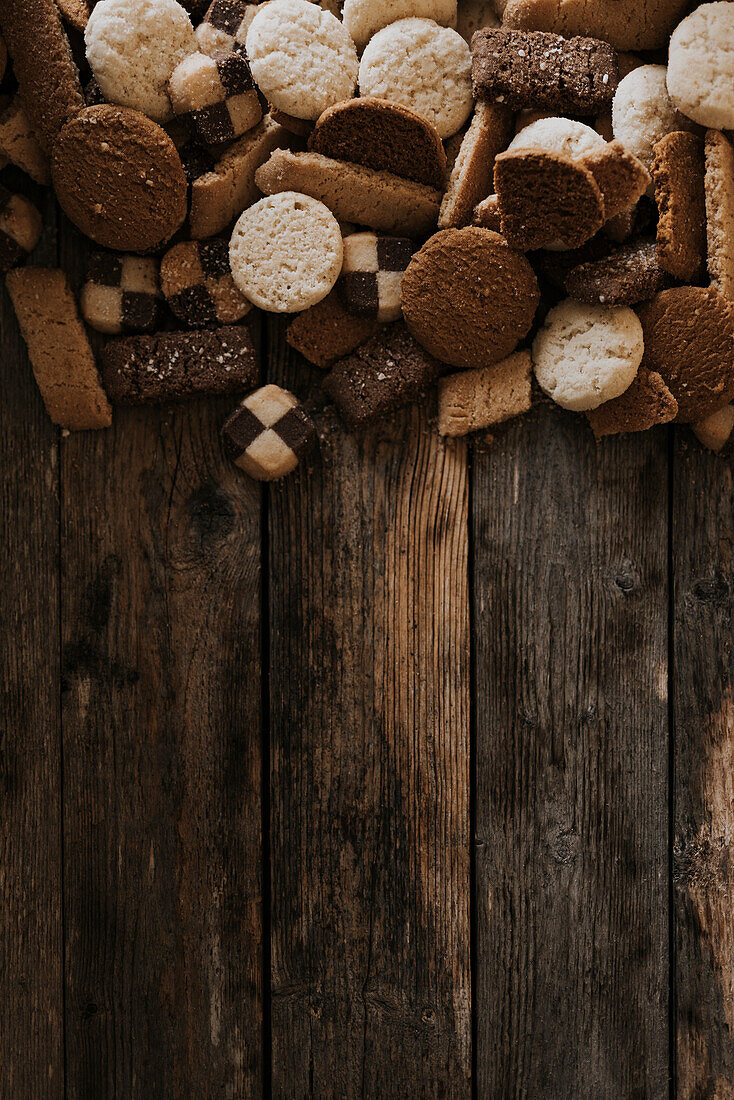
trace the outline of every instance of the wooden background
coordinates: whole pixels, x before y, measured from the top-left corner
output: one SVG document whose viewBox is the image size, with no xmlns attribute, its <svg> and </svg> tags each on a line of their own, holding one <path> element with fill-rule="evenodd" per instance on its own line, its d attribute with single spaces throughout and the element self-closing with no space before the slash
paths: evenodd
<svg viewBox="0 0 734 1100">
<path fill-rule="evenodd" d="M 734 708 L 732 702 L 732 470 L 676 429 L 596 445 L 581 420 L 544 408 L 487 442 L 441 444 L 425 411 L 411 410 L 356 440 L 331 423 L 318 467 L 261 491 L 223 459 L 217 431 L 232 401 L 118 413 L 112 431 L 61 437 L 44 414 L 6 298 L 2 310 L 2 527 L 0 945 L 0 1094 L 9 1097 L 351 1097 L 716 1098 L 734 1097 Z M 263 331 L 263 377 L 308 393 L 316 378 L 287 351 L 279 324 Z M 80 272 L 80 245 L 49 209 L 38 260 Z"/>
</svg>

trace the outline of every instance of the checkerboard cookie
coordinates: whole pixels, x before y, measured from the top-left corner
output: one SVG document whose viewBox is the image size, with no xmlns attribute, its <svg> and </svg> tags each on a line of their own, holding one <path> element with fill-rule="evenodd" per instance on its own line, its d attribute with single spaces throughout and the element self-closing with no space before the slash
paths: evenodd
<svg viewBox="0 0 734 1100">
<path fill-rule="evenodd" d="M 343 243 L 344 252 L 342 270 L 336 285 L 342 301 L 347 311 L 354 314 L 374 317 L 380 324 L 395 321 L 401 317 L 401 285 L 404 272 L 416 248 L 410 239 L 379 236 L 373 233 L 363 232 L 348 236 Z"/>
<path fill-rule="evenodd" d="M 233 50 L 245 51 L 246 38 L 249 27 L 257 12 L 256 0 L 214 0 L 208 8 L 195 32 L 199 50 L 210 55 L 229 52 Z"/>
<path fill-rule="evenodd" d="M 440 435 L 453 437 L 462 436 L 503 422 L 520 415 L 530 409 L 532 364 L 529 351 L 521 351 L 496 364 L 477 370 L 468 370 L 439 379 L 438 389 L 438 430 Z"/>
<path fill-rule="evenodd" d="M 353 315 L 345 309 L 337 292 L 333 290 L 324 300 L 297 315 L 287 329 L 287 342 L 309 362 L 323 369 L 328 369 L 333 363 L 349 354 L 372 337 L 378 330 L 378 324 L 374 317 Z"/>
<path fill-rule="evenodd" d="M 734 149 L 729 138 L 719 131 L 707 131 L 705 142 L 705 195 L 708 269 L 713 286 L 728 299 L 734 301 Z"/>
<path fill-rule="evenodd" d="M 25 260 L 39 242 L 43 227 L 40 213 L 30 200 L 19 194 L 14 194 L 0 184 L 0 272 L 6 272 Z"/>
<path fill-rule="evenodd" d="M 734 453 L 734 405 L 730 404 L 705 418 L 692 424 L 692 428 L 696 436 L 705 447 L 715 453 L 729 459 Z"/>
<path fill-rule="evenodd" d="M 231 461 L 256 480 L 271 481 L 279 479 L 293 472 L 300 463 L 318 448 L 318 434 L 314 424 L 294 395 L 278 386 L 271 384 L 260 388 L 247 396 L 225 423 L 221 433 L 225 452 Z"/>
<path fill-rule="evenodd" d="M 214 144 L 232 141 L 255 126 L 262 119 L 262 109 L 246 57 L 236 51 L 211 57 L 199 52 L 184 59 L 173 72 L 169 81 L 168 90 L 174 112 L 187 117 L 204 142 Z"/>
<path fill-rule="evenodd" d="M 128 332 L 149 332 L 154 330 L 160 318 L 161 295 L 159 287 L 159 265 L 156 258 L 101 252 L 96 252 L 90 257 L 86 280 L 80 293 L 80 306 L 83 319 L 94 329 L 105 334 L 118 335 Z"/>
<path fill-rule="evenodd" d="M 700 280 L 706 270 L 706 215 L 704 182 L 705 166 L 703 140 L 691 133 L 676 131 L 665 136 L 655 145 L 652 172 L 659 215 L 657 234 L 660 265 L 675 278 L 686 283 Z"/>
<path fill-rule="evenodd" d="M 495 159 L 498 154 L 507 148 L 513 133 L 513 114 L 505 105 L 478 102 L 468 130 L 465 135 L 449 177 L 438 218 L 438 228 L 461 227 L 471 222 L 474 208 L 492 192 Z"/>
<path fill-rule="evenodd" d="M 679 411 L 677 402 L 660 374 L 650 370 L 643 362 L 630 386 L 620 396 L 585 414 L 597 440 L 610 435 L 646 431 L 653 427 L 673 421 Z"/>
<path fill-rule="evenodd" d="M 160 269 L 161 288 L 170 309 L 178 319 L 193 327 L 202 327 L 221 324 L 230 325 L 240 320 L 251 311 L 251 304 L 234 285 L 229 262 L 229 241 L 219 238 L 209 240 L 182 242 L 176 245 L 163 256 Z"/>
</svg>

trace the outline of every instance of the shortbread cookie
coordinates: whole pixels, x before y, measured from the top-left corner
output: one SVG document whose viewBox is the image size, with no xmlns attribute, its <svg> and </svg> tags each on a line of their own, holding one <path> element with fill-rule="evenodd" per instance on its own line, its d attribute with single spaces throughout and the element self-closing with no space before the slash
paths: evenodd
<svg viewBox="0 0 734 1100">
<path fill-rule="evenodd" d="M 663 291 L 652 300 L 637 308 L 644 332 L 646 366 L 661 374 L 679 404 L 677 420 L 685 423 L 700 420 L 730 402 L 734 396 L 734 305 L 712 288 L 682 287 Z"/>
<path fill-rule="evenodd" d="M 39 242 L 43 228 L 41 216 L 36 207 L 26 198 L 19 194 L 13 194 L 0 184 L 0 271 L 5 272 L 25 260 Z"/>
<path fill-rule="evenodd" d="M 283 127 L 284 129 L 300 138 L 308 139 L 312 133 L 314 128 L 314 123 L 310 120 L 298 119 L 275 107 L 270 104 L 270 114 L 273 120 Z"/>
<path fill-rule="evenodd" d="M 240 53 L 232 52 L 211 57 L 199 52 L 184 59 L 173 72 L 168 85 L 169 95 L 174 112 L 189 119 L 203 141 L 212 144 L 232 141 L 255 126 L 262 119 L 262 109 L 246 57 Z"/>
<path fill-rule="evenodd" d="M 436 129 L 443 140 L 459 130 L 470 115 L 473 105 L 471 82 L 471 57 L 468 45 L 456 31 L 439 25 L 431 20 L 411 18 L 392 23 L 374 36 L 363 53 L 359 68 L 360 95 L 385 99 L 402 104 L 426 118 Z"/>
<path fill-rule="evenodd" d="M 504 103 L 514 110 L 537 108 L 550 110 L 559 115 L 597 115 L 610 105 L 619 81 L 619 74 L 616 51 L 606 42 L 591 38 L 566 38 L 539 31 L 485 30 L 478 31 L 472 40 L 472 82 L 475 97 Z"/>
<path fill-rule="evenodd" d="M 698 280 L 704 275 L 706 264 L 706 219 L 704 177 L 705 169 L 703 140 L 688 132 L 675 131 L 665 136 L 655 145 L 652 171 L 659 214 L 657 234 L 660 262 L 663 268 L 680 281 L 689 283 Z"/>
<path fill-rule="evenodd" d="M 693 431 L 701 443 L 708 449 L 725 458 L 731 457 L 734 452 L 734 405 L 730 404 L 705 418 L 692 424 Z"/>
<path fill-rule="evenodd" d="M 565 288 L 570 297 L 582 302 L 606 306 L 631 305 L 650 299 L 672 282 L 660 264 L 659 249 L 656 242 L 641 241 L 616 250 L 606 257 L 580 264 L 569 271 L 565 278 Z"/>
<path fill-rule="evenodd" d="M 8 273 L 6 283 L 28 351 L 30 362 L 48 414 L 54 423 L 69 430 L 84 430 L 110 427 L 112 418 L 110 406 L 101 384 L 87 334 L 77 312 L 76 304 L 65 274 L 60 270 L 24 266 Z"/>
<path fill-rule="evenodd" d="M 257 384 L 259 367 L 251 334 L 247 326 L 239 325 L 197 331 L 177 332 L 160 332 L 153 335 L 127 337 L 108 341 L 101 352 L 100 367 L 106 390 L 113 405 L 137 405 L 177 401 L 203 396 L 226 395 L 240 393 Z"/>
<path fill-rule="evenodd" d="M 101 0 L 94 8 L 85 32 L 86 55 L 91 69 L 107 101 L 137 110 L 159 123 L 168 120 L 172 113 L 167 87 L 172 73 L 185 57 L 197 51 L 196 37 L 187 12 L 176 0 Z"/>
<path fill-rule="evenodd" d="M 242 214 L 235 226 L 230 243 L 230 266 L 235 284 L 250 302 L 267 311 L 279 313 L 297 312 L 316 304 L 330 292 L 340 274 L 343 256 L 343 242 L 338 223 L 326 206 L 305 194 L 285 192 L 261 200 Z"/>
<path fill-rule="evenodd" d="M 655 426 L 674 421 L 678 411 L 678 404 L 659 373 L 649 370 L 643 361 L 634 380 L 625 392 L 618 397 L 585 414 L 597 440 L 610 435 L 646 431 Z"/>
<path fill-rule="evenodd" d="M 564 118 L 546 116 L 529 123 L 518 132 L 508 147 L 508 152 L 516 152 L 524 150 L 539 150 L 544 152 L 553 153 L 577 160 L 585 155 L 605 147 L 605 141 L 593 128 L 581 122 Z"/>
<path fill-rule="evenodd" d="M 167 241 L 184 221 L 187 211 L 187 183 L 179 156 L 171 139 L 157 124 L 135 110 L 110 105 L 102 105 L 84 109 L 64 126 L 55 145 L 52 158 L 52 174 L 58 200 L 65 213 L 82 232 L 104 247 L 126 252 L 152 251 Z"/>
<path fill-rule="evenodd" d="M 642 327 L 635 313 L 627 307 L 606 307 L 589 305 L 568 299 L 551 310 L 533 342 L 532 354 L 536 378 L 542 390 L 561 407 L 578 412 L 592 410 L 623 393 L 633 382 L 641 362 L 644 348 Z"/>
<path fill-rule="evenodd" d="M 287 191 L 298 191 L 321 200 L 338 219 L 396 235 L 416 237 L 428 234 L 436 225 L 441 198 L 439 190 L 383 172 L 325 157 L 315 153 L 294 153 L 279 148 L 255 174 L 256 185 L 267 195 Z"/>
<path fill-rule="evenodd" d="M 458 7 L 456 29 L 469 44 L 475 32 L 484 28 L 493 28 L 499 26 L 500 21 L 496 9 L 494 0 L 460 0 Z"/>
<path fill-rule="evenodd" d="M 401 317 L 401 285 L 404 272 L 412 257 L 415 247 L 411 239 L 380 236 L 367 231 L 348 236 L 344 241 L 344 254 L 342 268 L 337 284 L 337 289 L 343 304 L 350 313 L 374 317 L 380 324 L 395 321 Z"/>
<path fill-rule="evenodd" d="M 270 383 L 247 396 L 223 425 L 221 434 L 224 450 L 230 460 L 253 478 L 263 481 L 274 481 L 289 474 L 318 447 L 318 434 L 314 424 L 294 395 L 278 386 Z"/>
<path fill-rule="evenodd" d="M 665 46 L 671 31 L 688 7 L 688 0 L 589 0 L 498 0 L 504 7 L 504 25 L 511 28 L 553 31 L 564 36 L 591 35 L 609 42 L 619 50 L 650 50 Z"/>
<path fill-rule="evenodd" d="M 255 0 L 213 0 L 203 17 L 202 21 L 195 31 L 199 50 L 210 55 L 237 50 L 245 51 L 245 47 L 247 32 L 258 10 Z"/>
<path fill-rule="evenodd" d="M 182 242 L 173 246 L 162 258 L 160 271 L 161 289 L 171 310 L 177 318 L 193 328 L 221 324 L 235 324 L 250 312 L 251 304 L 235 286 L 229 263 L 229 242 L 221 237 L 208 240 Z"/>
<path fill-rule="evenodd" d="M 470 223 L 475 206 L 493 191 L 493 180 L 495 157 L 506 148 L 512 135 L 513 115 L 505 105 L 479 102 L 452 169 L 440 210 L 438 222 L 439 228 L 460 227 Z"/>
<path fill-rule="evenodd" d="M 335 16 L 306 0 L 272 0 L 260 8 L 247 32 L 246 47 L 253 75 L 261 91 L 274 106 L 297 118 L 316 119 L 327 108 L 354 95 L 358 74 L 358 61 L 355 46 L 348 32 Z"/>
<path fill-rule="evenodd" d="M 59 11 L 63 19 L 66 23 L 77 31 L 83 33 L 86 27 L 95 0 L 56 0 Z"/>
<path fill-rule="evenodd" d="M 670 39 L 667 84 L 670 97 L 682 114 L 703 126 L 718 129 L 734 129 L 734 9 L 727 0 L 702 4 L 677 26 Z"/>
<path fill-rule="evenodd" d="M 358 164 L 379 171 L 383 171 L 436 188 L 443 189 L 446 175 L 446 154 L 436 128 L 415 112 L 399 104 L 365 96 L 339 104 L 325 112 L 319 119 L 309 141 L 309 150 L 331 158 Z"/>
<path fill-rule="evenodd" d="M 628 152 L 620 142 L 613 140 L 601 147 L 585 153 L 580 159 L 582 164 L 592 173 L 601 191 L 604 202 L 604 215 L 607 222 L 621 214 L 630 210 L 647 191 L 652 181 L 650 173 L 638 158 Z"/>
<path fill-rule="evenodd" d="M 435 382 L 441 370 L 441 365 L 418 345 L 402 323 L 398 322 L 382 329 L 373 338 L 336 364 L 324 381 L 324 389 L 335 404 L 347 427 L 354 429 L 370 426 L 376 421 L 421 398 Z"/>
<path fill-rule="evenodd" d="M 474 209 L 471 221 L 473 225 L 489 229 L 497 233 L 501 233 L 501 215 L 498 195 L 492 194 L 477 204 Z"/>
<path fill-rule="evenodd" d="M 414 257 L 403 278 L 402 291 L 403 312 L 410 331 L 426 350 L 439 359 L 453 366 L 463 368 L 487 366 L 508 356 L 529 332 L 539 301 L 538 283 L 532 269 L 524 256 L 512 250 L 504 239 L 490 231 L 475 226 L 461 229 L 448 229 L 435 234 Z"/>
<path fill-rule="evenodd" d="M 531 385 L 532 363 L 529 351 L 517 352 L 500 362 L 484 368 L 464 371 L 440 379 L 438 389 L 438 432 L 444 436 L 456 437 L 487 428 L 515 417 L 529 410 L 531 406 Z"/>
<path fill-rule="evenodd" d="M 159 285 L 159 266 L 157 258 L 98 252 L 92 255 L 88 264 L 87 277 L 80 294 L 81 313 L 86 323 L 99 332 L 112 335 L 137 332 L 149 332 L 155 329 L 160 317 L 161 295 Z"/>
<path fill-rule="evenodd" d="M 291 346 L 313 365 L 326 369 L 372 337 L 379 328 L 374 317 L 356 316 L 346 311 L 335 289 L 321 302 L 296 316 L 287 329 L 286 339 Z"/>
<path fill-rule="evenodd" d="M 705 194 L 708 268 L 713 286 L 728 299 L 734 301 L 734 149 L 729 138 L 717 131 L 709 131 L 706 136 L 705 147 Z"/>
<path fill-rule="evenodd" d="M 636 69 L 620 81 L 612 106 L 613 130 L 615 138 L 651 171 L 654 157 L 654 146 L 668 133 L 679 130 L 694 130 L 694 124 L 689 120 L 683 118 L 669 96 L 666 83 L 667 69 L 661 65 L 645 65 Z"/>
<path fill-rule="evenodd" d="M 31 128 L 20 98 L 16 95 L 12 101 L 0 115 L 0 154 L 13 164 L 25 171 L 34 181 L 44 186 L 50 184 L 51 180 L 49 161 L 45 151 L 41 146 Z"/>
<path fill-rule="evenodd" d="M 344 0 L 342 19 L 345 26 L 361 53 L 370 40 L 378 31 L 395 22 L 406 18 L 415 17 L 432 20 L 439 24 L 454 28 L 457 21 L 457 0 Z"/>
</svg>

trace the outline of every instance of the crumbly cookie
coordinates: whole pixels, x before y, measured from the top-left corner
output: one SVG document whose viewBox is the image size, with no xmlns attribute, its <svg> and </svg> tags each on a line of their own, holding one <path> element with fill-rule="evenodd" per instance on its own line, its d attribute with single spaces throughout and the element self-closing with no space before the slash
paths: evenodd
<svg viewBox="0 0 734 1100">
<path fill-rule="evenodd" d="M 184 59 L 173 72 L 167 86 L 174 113 L 189 120 L 203 142 L 213 144 L 234 140 L 257 124 L 262 119 L 262 109 L 247 60 L 241 53 L 231 52 L 214 57 L 198 52 Z"/>
<path fill-rule="evenodd" d="M 159 285 L 159 265 L 156 258 L 96 251 L 89 259 L 87 277 L 80 294 L 80 307 L 83 318 L 89 326 L 102 333 L 114 335 L 130 332 L 149 332 L 155 330 L 160 318 L 161 295 Z"/>
<path fill-rule="evenodd" d="M 341 273 L 336 285 L 343 304 L 350 313 L 375 317 L 380 324 L 398 320 L 401 315 L 401 285 L 404 272 L 408 265 L 415 249 L 411 239 L 380 236 L 370 232 L 350 234 L 343 242 L 344 254 Z"/>
<path fill-rule="evenodd" d="M 544 116 L 526 124 L 518 131 L 508 148 L 508 152 L 514 152 L 533 149 L 564 156 L 576 160 L 589 153 L 604 148 L 606 142 L 593 128 L 581 122 L 565 118 Z"/>
<path fill-rule="evenodd" d="M 601 147 L 586 153 L 580 158 L 583 165 L 592 173 L 601 191 L 604 202 L 604 214 L 606 222 L 631 209 L 646 192 L 652 182 L 650 173 L 638 158 L 628 152 L 620 142 L 613 140 Z"/>
<path fill-rule="evenodd" d="M 459 130 L 470 115 L 473 105 L 471 82 L 471 57 L 468 45 L 456 31 L 439 25 L 431 20 L 414 18 L 400 20 L 386 27 L 374 36 L 363 53 L 359 68 L 360 94 L 397 102 L 417 112 L 433 124 L 443 140 Z"/>
<path fill-rule="evenodd" d="M 634 380 L 625 392 L 618 397 L 585 414 L 597 440 L 609 435 L 645 431 L 655 426 L 673 421 L 678 413 L 678 404 L 659 373 L 649 370 L 643 361 Z"/>
<path fill-rule="evenodd" d="M 262 5 L 249 27 L 246 42 L 247 54 L 256 83 L 271 104 L 297 118 L 315 119 L 331 105 L 352 98 L 356 86 L 359 66 L 355 46 L 345 27 L 332 14 L 305 0 L 273 0 Z"/>
<path fill-rule="evenodd" d="M 565 288 L 569 296 L 581 302 L 606 306 L 633 305 L 650 299 L 672 282 L 660 264 L 659 249 L 656 242 L 640 241 L 621 248 L 602 258 L 582 263 L 572 268 L 565 276 Z"/>
<path fill-rule="evenodd" d="M 734 405 L 730 404 L 705 418 L 692 424 L 693 431 L 701 443 L 709 450 L 726 458 L 731 457 L 734 452 Z"/>
<path fill-rule="evenodd" d="M 176 317 L 191 327 L 204 327 L 221 324 L 232 325 L 251 312 L 251 304 L 234 285 L 229 262 L 229 242 L 220 237 L 205 241 L 186 241 L 175 245 L 162 257 L 160 271 L 161 289 L 169 307 Z"/>
<path fill-rule="evenodd" d="M 728 299 L 734 301 L 734 149 L 729 139 L 722 133 L 711 130 L 706 134 L 705 147 L 705 194 L 708 268 L 712 284 Z"/>
<path fill-rule="evenodd" d="M 305 194 L 285 192 L 261 200 L 242 214 L 235 226 L 230 243 L 230 265 L 235 284 L 250 302 L 267 311 L 279 313 L 299 312 L 321 301 L 334 286 L 342 268 L 343 242 L 338 223 L 326 206 Z"/>
<path fill-rule="evenodd" d="M 23 261 L 39 242 L 43 228 L 41 216 L 36 207 L 26 198 L 19 194 L 13 194 L 0 184 L 0 271 L 5 272 Z"/>
<path fill-rule="evenodd" d="M 318 434 L 314 424 L 294 395 L 278 386 L 272 384 L 262 387 L 246 397 L 222 427 L 221 435 L 224 450 L 231 461 L 256 480 L 271 481 L 284 477 L 295 470 L 299 463 L 318 447 Z"/>
<path fill-rule="evenodd" d="M 498 197 L 496 194 L 491 194 L 475 206 L 472 216 L 471 224 L 489 229 L 497 233 L 501 233 L 501 215 Z"/>
<path fill-rule="evenodd" d="M 457 20 L 457 0 L 344 0 L 342 16 L 344 24 L 355 43 L 358 50 L 362 52 L 372 37 L 383 28 L 399 20 L 412 17 L 428 19 L 445 26 L 455 28 Z"/>
<path fill-rule="evenodd" d="M 102 0 L 94 7 L 85 32 L 86 58 L 107 102 L 135 109 L 158 122 L 168 121 L 172 113 L 167 87 L 171 74 L 185 57 L 196 52 L 196 39 L 187 11 L 175 0 Z"/>
<path fill-rule="evenodd" d="M 704 177 L 705 169 L 703 141 L 694 134 L 675 130 L 655 144 L 652 171 L 659 214 L 657 234 L 660 262 L 663 268 L 680 281 L 688 283 L 698 280 L 703 276 L 706 266 L 706 219 Z"/>
<path fill-rule="evenodd" d="M 463 140 L 457 157 L 448 180 L 438 219 L 439 228 L 460 227 L 470 223 L 475 206 L 493 191 L 494 164 L 497 155 L 507 148 L 512 134 L 513 124 L 513 113 L 502 104 L 478 102 L 469 128 Z"/>
<path fill-rule="evenodd" d="M 667 69 L 661 65 L 643 65 L 621 79 L 612 104 L 613 136 L 651 171 L 654 157 L 654 146 L 668 133 L 680 130 L 694 130 L 694 124 L 682 117 L 669 96 L 666 83 Z"/>
<path fill-rule="evenodd" d="M 728 0 L 702 4 L 676 27 L 670 39 L 667 79 L 668 93 L 681 113 L 703 126 L 718 129 L 733 129 L 734 124 L 734 10 Z"/>
<path fill-rule="evenodd" d="M 94 0 L 56 0 L 58 8 L 64 21 L 76 30 L 83 33 L 86 27 L 93 6 Z"/>
<path fill-rule="evenodd" d="M 496 0 L 460 0 L 457 13 L 456 30 L 470 44 L 474 33 L 480 29 L 498 27 L 500 21 L 495 5 Z"/>
<path fill-rule="evenodd" d="M 532 268 L 524 256 L 510 248 L 505 240 L 497 234 L 482 228 L 445 229 L 433 236 L 414 257 L 403 278 L 402 291 L 403 312 L 409 329 L 422 346 L 434 356 L 453 366 L 463 368 L 487 366 L 508 356 L 529 331 L 539 302 L 538 284 Z"/>
<path fill-rule="evenodd" d="M 531 406 L 531 385 L 532 363 L 529 351 L 519 351 L 498 363 L 480 369 L 463 371 L 440 379 L 438 389 L 438 430 L 440 435 L 452 437 L 462 436 L 511 419 L 529 410 Z"/>
<path fill-rule="evenodd" d="M 187 184 L 179 156 L 171 139 L 157 124 L 135 110 L 110 105 L 102 105 L 84 109 L 64 126 L 55 145 L 52 158 L 52 174 L 58 200 L 65 213 L 82 232 L 104 247 L 126 252 L 151 251 L 165 243 L 182 224 L 187 214 Z"/>
<path fill-rule="evenodd" d="M 331 107 L 319 119 L 309 139 L 309 150 L 337 160 L 343 160 L 379 171 L 384 171 L 442 190 L 445 181 L 447 160 L 443 145 L 435 127 L 414 111 L 383 99 L 364 96 Z"/>
<path fill-rule="evenodd" d="M 504 25 L 511 28 L 552 31 L 565 36 L 584 34 L 594 36 L 609 42 L 619 50 L 651 50 L 665 46 L 671 31 L 688 7 L 688 0 L 602 0 L 498 0 L 504 7 Z"/>
<path fill-rule="evenodd" d="M 219 53 L 245 49 L 247 31 L 258 10 L 256 0 L 213 0 L 195 31 L 199 50 L 213 56 Z"/>
<path fill-rule="evenodd" d="M 344 307 L 335 289 L 321 302 L 296 316 L 288 327 L 286 338 L 288 343 L 313 365 L 326 369 L 372 337 L 379 328 L 374 318 L 350 314 Z"/>
<path fill-rule="evenodd" d="M 46 186 L 51 182 L 50 165 L 45 151 L 38 141 L 30 125 L 19 96 L 16 95 L 0 115 L 0 154 L 25 172 L 37 183 Z"/>
</svg>

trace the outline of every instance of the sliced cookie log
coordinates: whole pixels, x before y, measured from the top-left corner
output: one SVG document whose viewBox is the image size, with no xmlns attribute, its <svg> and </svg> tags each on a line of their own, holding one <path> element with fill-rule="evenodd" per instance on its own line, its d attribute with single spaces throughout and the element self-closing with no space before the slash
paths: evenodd
<svg viewBox="0 0 734 1100">
<path fill-rule="evenodd" d="M 610 435 L 646 431 L 655 426 L 673 421 L 678 413 L 678 403 L 659 373 L 651 370 L 643 363 L 630 387 L 618 397 L 585 414 L 597 440 Z"/>
<path fill-rule="evenodd" d="M 23 261 L 36 246 L 40 239 L 43 227 L 41 215 L 35 206 L 21 194 L 13 194 L 0 184 L 0 272 L 6 272 Z"/>
<path fill-rule="evenodd" d="M 693 432 L 701 443 L 708 449 L 725 458 L 730 458 L 734 453 L 734 405 L 730 404 L 705 418 L 692 424 Z"/>
<path fill-rule="evenodd" d="M 49 159 L 33 131 L 19 96 L 16 96 L 0 115 L 0 154 L 29 175 L 36 182 L 44 186 L 51 182 Z"/>
<path fill-rule="evenodd" d="M 705 146 L 705 202 L 706 212 L 708 268 L 712 283 L 728 300 L 734 300 L 734 148 L 728 138 L 722 132 L 709 130 L 706 135 Z"/>
<path fill-rule="evenodd" d="M 670 277 L 660 266 L 657 242 L 641 241 L 616 250 L 606 257 L 580 264 L 569 271 L 565 278 L 565 288 L 570 297 L 582 302 L 605 305 L 633 305 L 650 299 L 671 283 Z"/>
<path fill-rule="evenodd" d="M 655 144 L 652 172 L 659 215 L 657 235 L 661 265 L 675 278 L 683 282 L 690 282 L 703 278 L 706 266 L 706 212 L 704 178 L 705 172 L 704 143 L 695 134 L 674 130 Z"/>
<path fill-rule="evenodd" d="M 610 141 L 606 145 L 585 154 L 579 159 L 591 171 L 600 189 L 604 200 L 605 216 L 607 222 L 631 208 L 645 194 L 651 183 L 651 176 L 641 161 L 626 150 L 619 141 Z"/>
<path fill-rule="evenodd" d="M 438 389 L 438 432 L 444 436 L 457 437 L 498 424 L 522 414 L 530 409 L 532 401 L 531 390 L 532 360 L 529 351 L 521 351 L 496 364 L 476 370 L 467 370 L 440 379 Z"/>
<path fill-rule="evenodd" d="M 439 228 L 461 227 L 471 222 L 474 209 L 493 189 L 494 162 L 498 154 L 506 149 L 513 135 L 513 113 L 501 104 L 478 102 L 469 129 L 463 139 L 449 178 L 438 219 Z"/>
<path fill-rule="evenodd" d="M 559 115 L 597 115 L 610 106 L 619 81 L 619 72 L 616 50 L 606 42 L 591 38 L 578 37 L 566 39 L 558 35 L 539 31 L 523 31 L 482 29 L 472 39 L 472 80 L 475 97 L 504 103 L 514 110 L 540 108 L 553 111 Z"/>
<path fill-rule="evenodd" d="M 237 288 L 232 277 L 229 261 L 229 242 L 220 238 L 204 241 L 189 241 L 176 244 L 162 257 L 160 271 L 161 289 L 171 311 L 179 320 L 193 327 L 204 327 L 221 324 L 230 325 L 240 320 L 251 311 L 251 304 Z"/>
<path fill-rule="evenodd" d="M 527 259 L 508 245 L 507 241 L 497 234 L 479 227 L 443 230 L 433 236 L 414 257 L 403 278 L 402 289 L 403 312 L 409 329 L 422 346 L 435 357 L 455 367 L 468 368 L 487 366 L 508 356 L 529 332 L 539 301 L 539 290 L 536 277 Z"/>
<path fill-rule="evenodd" d="M 278 386 L 271 384 L 260 388 L 247 396 L 222 427 L 221 436 L 224 450 L 230 460 L 256 480 L 272 481 L 292 473 L 300 463 L 318 448 L 318 434 L 314 424 L 294 395 Z"/>
<path fill-rule="evenodd" d="M 651 50 L 666 46 L 671 32 L 690 6 L 689 0 L 566 0 L 506 0 L 500 0 L 504 5 L 503 25 L 510 28 L 545 30 L 568 36 L 582 34 L 593 35 L 608 42 L 620 50 Z"/>
<path fill-rule="evenodd" d="M 576 248 L 596 234 L 606 220 L 603 197 L 593 174 L 583 165 L 559 154 L 529 150 L 501 153 L 496 159 L 494 177 L 501 215 L 502 233 L 513 247 L 525 251 L 547 247 Z"/>
<path fill-rule="evenodd" d="M 699 420 L 730 402 L 734 396 L 734 305 L 712 288 L 681 287 L 663 291 L 652 300 L 637 308 L 645 340 L 645 363 L 648 368 L 661 374 L 679 404 L 677 421 L 686 423 Z"/>
<path fill-rule="evenodd" d="M 372 337 L 379 329 L 375 318 L 350 314 L 344 307 L 336 290 L 332 292 L 319 303 L 298 315 L 289 325 L 286 336 L 287 342 L 309 362 L 323 369 L 328 369 L 333 363 L 349 354 Z"/>
<path fill-rule="evenodd" d="M 333 159 L 346 161 L 379 171 L 384 171 L 434 188 L 443 189 L 447 164 L 443 145 L 436 129 L 423 117 L 407 107 L 381 99 L 365 96 L 331 107 L 320 116 L 308 142 L 309 150 Z"/>
</svg>

